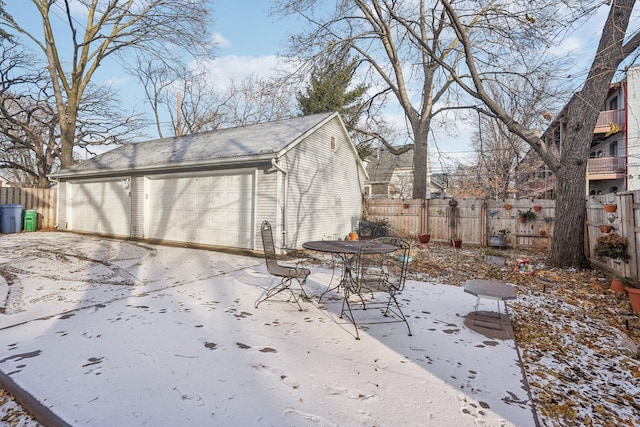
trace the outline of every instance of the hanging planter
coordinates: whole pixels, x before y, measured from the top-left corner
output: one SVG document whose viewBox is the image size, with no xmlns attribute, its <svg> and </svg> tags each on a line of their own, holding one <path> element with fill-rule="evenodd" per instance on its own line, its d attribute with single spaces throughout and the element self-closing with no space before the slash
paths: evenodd
<svg viewBox="0 0 640 427">
<path fill-rule="evenodd" d="M 600 225 L 599 228 L 600 232 L 604 234 L 609 233 L 612 231 L 612 227 L 611 225 L 603 224 L 604 225 Z"/>
<path fill-rule="evenodd" d="M 408 209 L 409 208 L 409 204 L 405 203 L 402 205 L 404 209 Z"/>
<path fill-rule="evenodd" d="M 617 210 L 617 204 L 613 203 L 608 203 L 604 205 L 605 212 L 610 213 L 615 213 Z"/>
<path fill-rule="evenodd" d="M 538 212 L 542 210 L 542 206 L 538 205 L 534 205 L 533 207 L 534 211 L 537 211 Z"/>
<path fill-rule="evenodd" d="M 504 204 L 504 209 L 508 211 L 512 209 L 512 205 L 507 203 Z"/>
<path fill-rule="evenodd" d="M 454 199 L 450 199 L 448 203 L 450 207 L 454 208 L 458 206 L 458 201 Z"/>
<path fill-rule="evenodd" d="M 537 213 L 530 209 L 526 211 L 519 210 L 518 213 L 518 218 L 521 223 L 531 222 L 536 221 L 538 217 Z"/>
<path fill-rule="evenodd" d="M 610 234 L 605 234 L 597 238 L 595 247 L 594 248 L 594 254 L 599 258 L 609 258 L 615 260 L 624 261 L 626 262 L 630 257 L 628 250 L 629 242 L 627 238 L 623 237 L 616 233 L 608 233 Z"/>
</svg>

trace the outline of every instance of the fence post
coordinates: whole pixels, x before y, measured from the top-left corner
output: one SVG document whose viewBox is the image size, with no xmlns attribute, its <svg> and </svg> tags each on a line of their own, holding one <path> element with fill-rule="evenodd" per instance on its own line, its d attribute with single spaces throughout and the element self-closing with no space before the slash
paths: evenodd
<svg viewBox="0 0 640 427">
<path fill-rule="evenodd" d="M 625 193 L 619 195 L 619 211 L 617 212 L 620 223 L 620 234 L 628 239 L 629 243 L 628 250 L 631 262 L 626 262 L 624 269 L 624 276 L 638 280 L 637 249 L 635 234 L 635 218 L 633 202 L 634 198 L 634 193 Z"/>
</svg>

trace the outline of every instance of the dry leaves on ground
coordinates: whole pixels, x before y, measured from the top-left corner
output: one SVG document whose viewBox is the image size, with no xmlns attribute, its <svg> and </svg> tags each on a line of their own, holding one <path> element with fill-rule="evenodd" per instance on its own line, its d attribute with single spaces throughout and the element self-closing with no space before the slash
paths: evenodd
<svg viewBox="0 0 640 427">
<path fill-rule="evenodd" d="M 640 426 L 640 363 L 637 349 L 640 344 L 640 318 L 629 314 L 631 309 L 627 296 L 609 290 L 611 275 L 599 269 L 581 271 L 546 268 L 544 264 L 544 254 L 507 250 L 501 252 L 508 260 L 506 266 L 502 267 L 484 262 L 484 250 L 480 248 L 455 249 L 444 245 L 436 245 L 414 251 L 412 274 L 415 279 L 462 286 L 467 279 L 495 279 L 515 284 L 519 299 L 509 303 L 509 310 L 533 400 L 543 425 L 550 426 L 578 425 L 585 426 Z M 516 267 L 516 259 L 527 258 L 533 268 L 533 274 L 521 274 Z"/>
</svg>

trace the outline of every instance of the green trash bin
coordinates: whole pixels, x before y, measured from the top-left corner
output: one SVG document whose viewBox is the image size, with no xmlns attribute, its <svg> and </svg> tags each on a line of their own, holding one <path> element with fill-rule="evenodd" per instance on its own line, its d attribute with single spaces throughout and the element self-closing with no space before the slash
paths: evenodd
<svg viewBox="0 0 640 427">
<path fill-rule="evenodd" d="M 37 211 L 35 210 L 26 210 L 24 216 L 24 223 L 23 227 L 24 231 L 28 232 L 32 232 L 36 231 L 37 217 Z"/>
</svg>

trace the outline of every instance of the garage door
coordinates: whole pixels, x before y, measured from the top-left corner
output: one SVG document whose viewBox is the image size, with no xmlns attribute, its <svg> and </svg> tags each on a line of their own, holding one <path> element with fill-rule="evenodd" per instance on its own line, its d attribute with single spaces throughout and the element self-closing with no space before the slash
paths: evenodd
<svg viewBox="0 0 640 427">
<path fill-rule="evenodd" d="M 71 184 L 71 201 L 70 228 L 76 231 L 91 232 L 126 237 L 130 236 L 130 205 L 129 188 L 123 180 L 114 180 L 94 182 L 83 182 Z"/>
<path fill-rule="evenodd" d="M 146 234 L 150 238 L 194 243 L 242 248 L 252 248 L 254 176 L 252 171 L 215 175 L 183 177 L 178 178 L 166 177 L 159 179 L 149 179 L 148 204 L 147 212 L 148 222 L 148 230 Z"/>
</svg>

